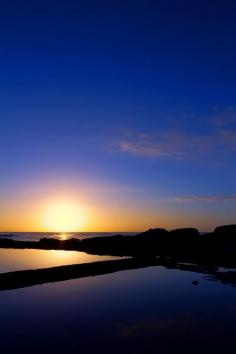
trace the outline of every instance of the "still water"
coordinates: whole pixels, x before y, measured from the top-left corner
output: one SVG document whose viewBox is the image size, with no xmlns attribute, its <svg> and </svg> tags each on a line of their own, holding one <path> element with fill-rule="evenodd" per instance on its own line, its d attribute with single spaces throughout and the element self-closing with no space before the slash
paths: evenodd
<svg viewBox="0 0 236 354">
<path fill-rule="evenodd" d="M 120 257 L 103 256 L 91 255 L 84 252 L 71 251 L 55 250 L 42 250 L 20 249 L 0 249 L 0 273 L 22 270 L 53 267 L 57 266 L 75 264 L 85 263 L 99 261 L 115 259 L 120 259 Z"/>
<path fill-rule="evenodd" d="M 236 288 L 217 282 L 207 280 L 203 274 L 164 268 L 159 266 L 142 269 L 122 271 L 111 274 L 36 286 L 15 290 L 0 292 L 0 348 L 2 353 L 147 353 L 224 353 L 231 354 L 235 353 L 236 316 Z M 36 253 L 45 252 L 46 259 L 51 251 L 24 250 L 33 254 L 36 260 Z M 17 265 L 15 256 L 10 258 L 12 269 Z M 0 263 L 6 267 L 6 261 L 1 253 Z M 193 280 L 200 282 L 197 286 L 192 285 Z M 49 258 L 47 267 L 53 258 Z"/>
</svg>

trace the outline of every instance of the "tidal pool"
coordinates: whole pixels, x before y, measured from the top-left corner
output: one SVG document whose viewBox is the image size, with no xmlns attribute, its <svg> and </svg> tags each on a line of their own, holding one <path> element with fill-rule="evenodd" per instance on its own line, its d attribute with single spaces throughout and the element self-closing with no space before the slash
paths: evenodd
<svg viewBox="0 0 236 354">
<path fill-rule="evenodd" d="M 30 269 L 43 268 L 54 267 L 64 265 L 84 263 L 107 260 L 116 259 L 120 259 L 120 257 L 103 256 L 91 255 L 84 252 L 57 250 L 16 249 L 0 249 L 0 273 L 22 270 Z"/>
<path fill-rule="evenodd" d="M 110 274 L 35 286 L 21 289 L 0 292 L 0 345 L 3 353 L 125 353 L 224 353 L 231 354 L 235 353 L 236 314 L 236 288 L 217 281 L 208 280 L 204 274 L 165 268 L 160 266 L 141 269 L 122 271 Z"/>
</svg>

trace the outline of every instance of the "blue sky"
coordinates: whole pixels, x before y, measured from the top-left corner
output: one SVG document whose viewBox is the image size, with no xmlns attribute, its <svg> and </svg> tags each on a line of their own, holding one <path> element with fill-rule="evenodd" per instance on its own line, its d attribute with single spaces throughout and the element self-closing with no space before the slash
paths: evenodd
<svg viewBox="0 0 236 354">
<path fill-rule="evenodd" d="M 2 196 L 1 209 L 8 200 L 10 204 L 8 215 L 25 208 L 25 195 L 40 187 L 41 195 L 48 192 L 49 181 L 59 188 L 78 189 L 80 184 L 103 191 L 98 200 L 104 200 L 104 208 L 112 209 L 112 201 L 119 200 L 119 218 L 126 212 L 127 202 L 134 215 L 127 228 L 136 230 L 135 219 L 144 215 L 145 222 L 137 227 L 168 225 L 187 226 L 191 223 L 201 228 L 209 229 L 219 223 L 231 223 L 235 222 L 236 200 L 235 182 L 236 172 L 236 67 L 236 27 L 235 23 L 236 5 L 235 1 L 153 1 L 149 0 L 131 1 L 9 1 L 0 5 L 0 40 L 1 44 L 0 89 L 1 104 L 0 109 L 0 192 Z M 89 195 L 90 204 L 94 202 L 93 196 Z"/>
</svg>

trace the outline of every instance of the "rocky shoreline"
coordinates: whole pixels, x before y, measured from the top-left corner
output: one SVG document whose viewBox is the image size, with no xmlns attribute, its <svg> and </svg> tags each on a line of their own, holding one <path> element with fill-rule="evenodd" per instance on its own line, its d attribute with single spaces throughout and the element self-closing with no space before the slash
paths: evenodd
<svg viewBox="0 0 236 354">
<path fill-rule="evenodd" d="M 201 236 L 198 230 L 194 228 L 177 229 L 170 231 L 161 228 L 151 229 L 145 232 L 132 236 L 119 235 L 106 237 L 97 237 L 80 240 L 76 239 L 61 240 L 48 238 L 43 238 L 39 241 L 18 241 L 8 238 L 0 238 L 0 248 L 30 249 L 63 250 L 70 250 L 81 251 L 92 254 L 117 256 L 150 258 L 154 256 L 173 257 L 210 264 L 214 264 L 226 266 L 236 266 L 236 225 L 227 225 L 218 227 L 211 233 Z"/>
</svg>

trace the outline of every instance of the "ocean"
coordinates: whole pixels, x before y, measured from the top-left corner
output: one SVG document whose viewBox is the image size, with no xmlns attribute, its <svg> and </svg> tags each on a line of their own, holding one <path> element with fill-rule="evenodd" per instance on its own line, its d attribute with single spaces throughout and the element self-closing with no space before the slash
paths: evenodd
<svg viewBox="0 0 236 354">
<path fill-rule="evenodd" d="M 86 238 L 97 237 L 107 237 L 116 235 L 120 234 L 125 235 L 134 235 L 138 233 L 139 232 L 66 232 L 62 233 L 48 232 L 0 232 L 0 236 L 1 238 L 5 237 L 21 241 L 38 241 L 42 238 L 54 238 L 64 240 L 72 238 L 82 239 Z"/>
</svg>

